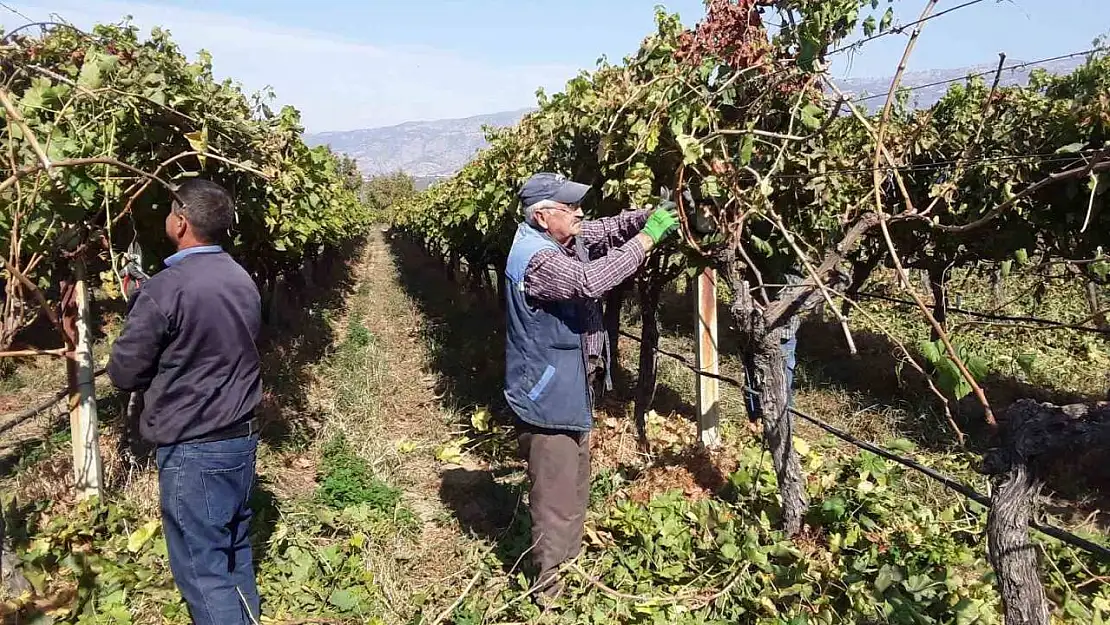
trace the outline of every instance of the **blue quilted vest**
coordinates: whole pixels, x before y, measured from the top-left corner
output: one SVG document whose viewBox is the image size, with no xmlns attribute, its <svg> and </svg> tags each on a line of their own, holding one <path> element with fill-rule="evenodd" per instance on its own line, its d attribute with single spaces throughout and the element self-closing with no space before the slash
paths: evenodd
<svg viewBox="0 0 1110 625">
<path fill-rule="evenodd" d="M 592 426 L 592 399 L 587 381 L 581 303 L 575 300 L 559 302 L 529 302 L 525 292 L 524 274 L 533 255 L 544 249 L 559 249 L 559 245 L 537 229 L 522 223 L 518 228 L 506 263 L 507 323 L 505 397 L 517 416 L 525 422 L 540 427 L 576 431 L 589 431 Z"/>
</svg>

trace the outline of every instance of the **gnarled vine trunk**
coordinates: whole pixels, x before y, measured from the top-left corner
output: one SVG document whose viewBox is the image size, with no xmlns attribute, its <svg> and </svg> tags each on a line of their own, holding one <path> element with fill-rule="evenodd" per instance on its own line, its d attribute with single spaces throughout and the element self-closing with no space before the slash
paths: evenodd
<svg viewBox="0 0 1110 625">
<path fill-rule="evenodd" d="M 756 416 L 762 419 L 764 438 L 772 456 L 782 502 L 782 530 L 793 536 L 801 530 L 802 522 L 808 503 L 800 461 L 793 446 L 794 414 L 789 410 L 791 390 L 786 375 L 786 358 L 783 348 L 804 309 L 800 306 L 784 317 L 774 327 L 767 327 L 764 310 L 757 306 L 748 281 L 733 279 L 732 289 L 735 294 L 730 310 L 740 334 L 748 368 L 747 384 L 756 394 L 750 403 Z M 736 266 L 725 268 L 724 276 L 739 276 Z M 783 289 L 784 295 L 790 289 Z"/>
<path fill-rule="evenodd" d="M 1038 403 L 1032 400 L 1021 400 L 1007 408 L 1000 445 L 984 456 L 983 472 L 989 475 L 995 487 L 991 499 L 991 510 L 988 516 L 988 558 L 997 576 L 1007 625 L 1049 625 L 1049 607 L 1038 570 L 1037 551 L 1028 536 L 1033 507 L 1046 473 L 1056 463 L 1092 450 L 1098 452 L 1110 449 L 1110 405 L 1093 406 L 1079 405 L 1059 406 Z"/>
<path fill-rule="evenodd" d="M 786 363 L 782 348 L 789 328 L 779 327 L 773 330 L 761 332 L 761 336 L 753 336 L 754 388 L 759 393 L 758 397 L 763 423 L 763 433 L 774 464 L 782 502 L 782 527 L 789 535 L 795 535 L 800 531 L 803 518 L 808 505 L 805 489 L 805 481 L 798 456 L 793 447 L 794 414 L 789 410 L 790 389 L 785 375 Z"/>
<path fill-rule="evenodd" d="M 941 327 L 947 330 L 947 311 L 948 307 L 946 269 L 943 265 L 934 263 L 929 266 L 927 275 L 929 286 L 933 299 L 933 307 L 932 314 Z M 934 327 L 931 331 L 931 341 L 938 341 L 940 337 Z"/>
<path fill-rule="evenodd" d="M 1106 329 L 1110 328 L 1105 311 L 1103 309 L 1099 289 L 1099 285 L 1093 281 L 1088 280 L 1085 285 L 1085 297 L 1087 302 L 1094 326 L 1100 329 Z"/>
<path fill-rule="evenodd" d="M 1004 607 L 1006 625 L 1049 625 L 1049 616 L 1045 591 L 1039 579 L 1036 548 L 1030 539 L 1028 532 L 1033 500 L 1040 491 L 1040 485 L 1024 463 L 1016 463 L 1003 475 L 992 480 L 995 488 L 992 499 L 992 507 L 988 516 L 988 559 L 995 570 Z"/>
<path fill-rule="evenodd" d="M 875 252 L 864 259 L 853 262 L 851 266 L 851 284 L 845 293 L 846 299 L 841 305 L 841 313 L 845 318 L 849 317 L 852 311 L 851 301 L 856 301 L 863 287 L 879 264 L 887 256 L 886 252 Z"/>
<path fill-rule="evenodd" d="M 628 286 L 627 282 L 612 290 L 606 297 L 604 311 L 604 327 L 608 335 L 609 353 L 611 372 L 615 379 L 616 373 L 620 368 L 620 357 L 619 344 L 621 325 L 621 311 Z"/>
<path fill-rule="evenodd" d="M 658 281 L 640 280 L 638 284 L 642 333 L 639 358 L 639 375 L 636 394 L 634 412 L 635 425 L 640 449 L 645 452 L 649 446 L 646 430 L 646 414 L 650 406 L 656 383 L 657 376 L 655 352 L 659 345 L 659 333 L 657 312 L 663 284 Z"/>
</svg>

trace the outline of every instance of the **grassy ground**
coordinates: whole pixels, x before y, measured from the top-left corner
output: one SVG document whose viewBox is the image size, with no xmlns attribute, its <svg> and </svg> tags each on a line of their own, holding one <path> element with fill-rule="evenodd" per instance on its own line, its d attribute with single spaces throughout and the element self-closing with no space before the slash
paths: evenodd
<svg viewBox="0 0 1110 625">
<path fill-rule="evenodd" d="M 630 424 L 629 382 L 635 379 L 636 345 L 624 340 L 617 391 L 604 400 L 592 442 L 595 472 L 585 554 L 568 567 L 568 605 L 544 614 L 532 603 L 526 574 L 529 537 L 523 465 L 517 460 L 502 396 L 503 336 L 497 300 L 491 293 L 469 293 L 447 279 L 438 264 L 406 242 L 375 233 L 350 262 L 320 281 L 326 288 L 297 300 L 266 342 L 266 396 L 253 537 L 266 622 L 303 623 L 709 623 L 997 623 L 998 598 L 983 558 L 982 513 L 934 484 L 828 439 L 806 425 L 799 432 L 813 505 L 803 538 L 791 542 L 773 530 L 777 507 L 769 461 L 745 418 L 738 391 L 723 388 L 725 450 L 710 455 L 696 451 L 692 405 L 693 375 L 664 358 L 649 427 L 653 454 L 639 453 Z M 157 523 L 156 482 L 147 460 L 119 440 L 122 397 L 103 392 L 104 446 L 111 490 L 100 504 L 78 504 L 69 497 L 70 470 L 64 420 L 48 414 L 1 438 L 0 484 L 10 536 L 35 592 L 0 598 L 7 623 L 182 623 L 188 620 L 169 576 Z M 861 340 L 861 357 L 845 357 L 830 326 L 816 319 L 803 328 L 797 405 L 870 440 L 887 443 L 986 489 L 967 454 L 953 448 L 945 422 L 910 376 L 896 377 L 888 343 Z M 1083 623 L 1110 612 L 1110 596 L 1099 582 L 1110 570 L 1051 542 L 1044 542 L 1045 576 L 1060 622 Z M 48 364 L 21 370 L 5 384 L 3 396 L 13 410 L 61 385 L 57 371 Z M 664 347 L 689 354 L 685 305 L 676 294 L 665 313 Z M 725 336 L 723 373 L 741 376 Z"/>
</svg>

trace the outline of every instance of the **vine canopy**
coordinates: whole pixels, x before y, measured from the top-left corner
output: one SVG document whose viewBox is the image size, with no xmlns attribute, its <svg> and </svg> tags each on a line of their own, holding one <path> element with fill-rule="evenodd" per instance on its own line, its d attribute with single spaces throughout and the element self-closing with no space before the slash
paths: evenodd
<svg viewBox="0 0 1110 625">
<path fill-rule="evenodd" d="M 273 111 L 268 94 L 246 95 L 238 84 L 214 78 L 210 56 L 202 51 L 194 62 L 187 60 L 165 30 L 154 28 L 146 39 L 127 21 L 116 25 L 98 25 L 88 34 L 68 26 L 14 31 L 2 39 L 4 54 L 0 67 L 2 154 L 0 165 L 0 249 L 6 268 L 4 339 L 0 347 L 8 345 L 15 331 L 34 317 L 34 289 L 57 298 L 71 267 L 63 259 L 79 258 L 96 266 L 109 292 L 117 255 L 134 242 L 142 244 L 149 266 L 168 252 L 163 223 L 174 182 L 200 175 L 226 186 L 235 198 L 237 214 L 228 244 L 254 275 L 263 279 L 298 266 L 304 256 L 359 234 L 371 218 L 357 196 L 361 181 L 353 165 L 323 147 L 309 148 L 304 142 L 299 113 L 292 106 Z M 11 281 L 13 271 L 29 279 Z"/>
</svg>

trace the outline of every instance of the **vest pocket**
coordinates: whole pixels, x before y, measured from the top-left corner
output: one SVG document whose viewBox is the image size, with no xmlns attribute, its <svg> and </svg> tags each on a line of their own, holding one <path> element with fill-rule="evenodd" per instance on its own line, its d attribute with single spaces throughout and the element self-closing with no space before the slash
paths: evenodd
<svg viewBox="0 0 1110 625">
<path fill-rule="evenodd" d="M 555 367 L 548 364 L 539 380 L 528 393 L 528 398 L 535 402 L 545 389 L 555 375 L 556 371 Z"/>
</svg>

